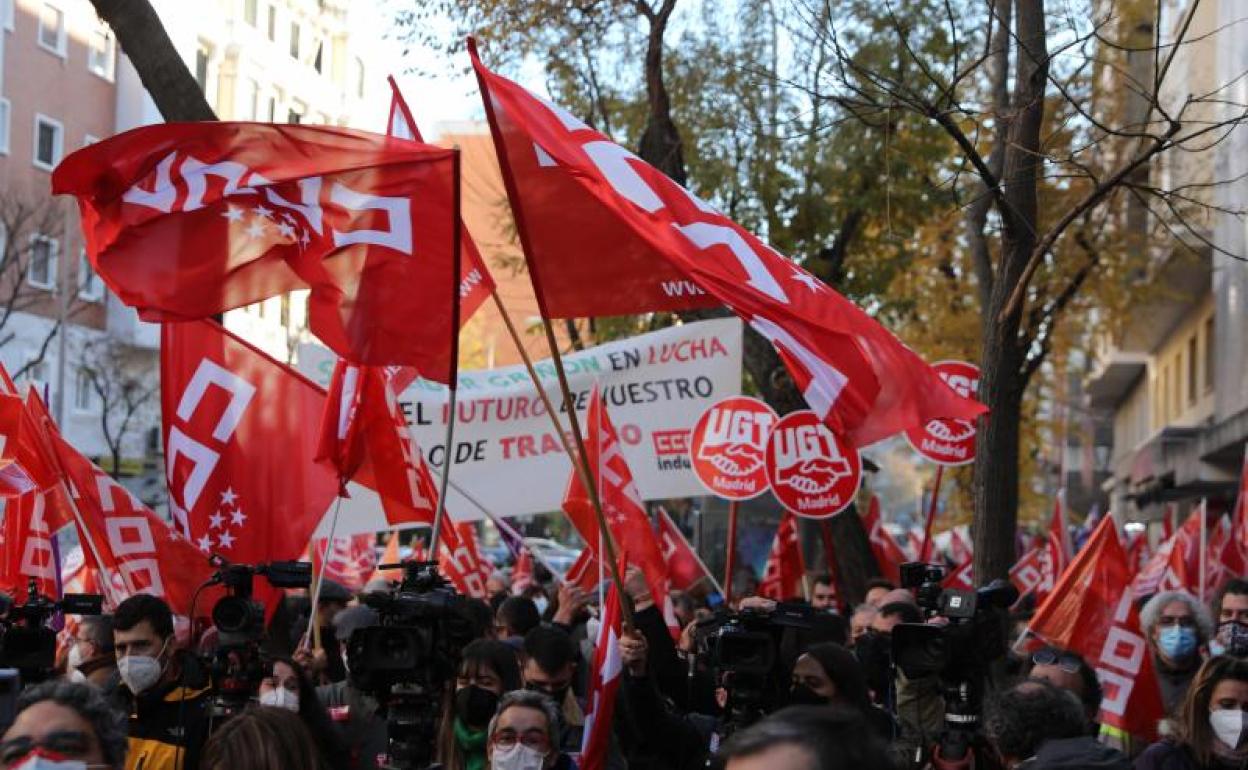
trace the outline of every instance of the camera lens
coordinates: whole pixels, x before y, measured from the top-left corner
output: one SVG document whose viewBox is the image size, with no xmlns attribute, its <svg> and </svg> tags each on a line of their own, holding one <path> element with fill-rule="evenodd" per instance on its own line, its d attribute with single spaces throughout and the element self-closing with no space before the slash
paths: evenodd
<svg viewBox="0 0 1248 770">
<path fill-rule="evenodd" d="M 217 602 L 212 611 L 212 618 L 214 625 L 223 633 L 236 633 L 244 631 L 248 628 L 252 616 L 251 603 L 247 600 L 236 597 L 224 597 Z"/>
</svg>

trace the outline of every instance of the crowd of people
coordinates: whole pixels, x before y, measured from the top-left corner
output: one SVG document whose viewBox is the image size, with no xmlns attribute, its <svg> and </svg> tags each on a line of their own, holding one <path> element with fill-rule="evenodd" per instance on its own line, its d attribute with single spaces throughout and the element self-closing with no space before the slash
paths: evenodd
<svg viewBox="0 0 1248 770">
<path fill-rule="evenodd" d="M 894 659 L 893 637 L 901 624 L 941 625 L 942 617 L 921 608 L 913 593 L 880 579 L 870 583 L 862 605 L 842 611 L 828 577 L 815 578 L 808 603 L 745 597 L 729 613 L 682 593 L 672 603 L 683 631 L 678 640 L 638 574 L 624 580 L 632 612 L 615 649 L 621 669 L 608 746 L 596 757 L 580 756 L 588 728 L 586 694 L 599 628 L 595 595 L 553 582 L 514 594 L 501 574 L 490 582 L 491 598 L 467 602 L 472 640 L 460 649 L 436 699 L 430 760 L 450 770 L 533 770 L 582 766 L 639 769 L 730 768 L 938 768 L 1208 770 L 1248 767 L 1248 580 L 1231 579 L 1207 607 L 1186 592 L 1162 592 L 1145 601 L 1139 612 L 1166 714 L 1155 736 L 1125 736 L 1100 729 L 1102 699 L 1115 697 L 1087 661 L 1074 652 L 1013 639 L 1000 660 L 985 661 L 982 697 L 968 700 L 951 691 L 948 673 L 908 677 Z M 163 600 L 143 593 L 124 600 L 111 615 L 81 617 L 63 644 L 53 676 L 21 690 L 0 743 L 0 769 L 81 768 L 120 770 L 352 770 L 387 766 L 393 720 L 385 698 L 357 681 L 362 664 L 352 636 L 380 622 L 379 614 L 341 586 L 326 582 L 314 611 L 305 597 L 289 596 L 278 607 L 257 645 L 257 666 L 242 707 L 223 712 L 213 666 L 213 633 L 191 642 Z M 724 639 L 731 625 L 738 656 L 735 662 Z M 365 590 L 386 591 L 391 586 L 371 583 Z"/>
</svg>

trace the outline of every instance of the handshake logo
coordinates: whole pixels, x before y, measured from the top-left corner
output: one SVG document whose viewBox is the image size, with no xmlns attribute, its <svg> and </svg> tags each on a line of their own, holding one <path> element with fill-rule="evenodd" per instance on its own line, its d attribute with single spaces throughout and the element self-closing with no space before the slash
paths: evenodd
<svg viewBox="0 0 1248 770">
<path fill-rule="evenodd" d="M 776 483 L 790 487 L 803 495 L 819 495 L 828 492 L 842 479 L 853 474 L 852 466 L 841 454 L 836 444 L 814 426 L 803 425 L 783 430 L 777 437 L 776 466 Z"/>
</svg>

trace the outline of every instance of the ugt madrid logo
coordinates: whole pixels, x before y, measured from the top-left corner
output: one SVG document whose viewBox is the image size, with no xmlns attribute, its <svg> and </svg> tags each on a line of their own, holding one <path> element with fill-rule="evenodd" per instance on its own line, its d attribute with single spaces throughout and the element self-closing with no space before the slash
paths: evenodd
<svg viewBox="0 0 1248 770">
<path fill-rule="evenodd" d="M 700 481 L 714 494 L 732 500 L 750 499 L 764 493 L 768 483 L 764 459 L 767 438 L 778 417 L 765 402 L 749 397 L 730 397 L 714 404 L 705 411 L 692 430 L 689 453 L 692 466 Z"/>
<path fill-rule="evenodd" d="M 858 451 L 843 438 L 832 433 L 812 411 L 802 410 L 785 415 L 773 427 L 766 446 L 766 471 L 775 495 L 784 506 L 797 515 L 812 518 L 826 518 L 840 512 L 853 501 L 861 479 L 861 461 Z"/>
</svg>

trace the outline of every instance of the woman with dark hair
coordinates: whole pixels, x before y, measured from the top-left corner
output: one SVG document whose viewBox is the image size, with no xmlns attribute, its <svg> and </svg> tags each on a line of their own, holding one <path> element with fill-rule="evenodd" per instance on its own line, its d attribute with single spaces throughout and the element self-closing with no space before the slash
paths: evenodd
<svg viewBox="0 0 1248 770">
<path fill-rule="evenodd" d="M 853 653 L 841 645 L 831 642 L 812 645 L 796 659 L 792 673 L 792 687 L 789 700 L 790 705 L 845 705 L 861 712 L 865 720 L 882 739 L 890 740 L 894 737 L 895 725 L 892 718 L 887 712 L 871 703 L 865 676 L 860 663 Z"/>
<path fill-rule="evenodd" d="M 315 687 L 301 666 L 290 658 L 275 656 L 267 666 L 265 678 L 261 680 L 258 695 L 259 705 L 284 709 L 297 714 L 308 728 L 332 768 L 346 768 L 349 759 L 348 752 L 337 728 L 330 719 L 326 710 L 317 697 Z"/>
<path fill-rule="evenodd" d="M 199 766 L 202 770 L 332 770 L 329 762 L 319 749 L 313 735 L 297 714 L 284 708 L 254 707 L 222 723 L 206 744 Z"/>
<path fill-rule="evenodd" d="M 1175 734 L 1151 745 L 1136 761 L 1135 770 L 1227 770 L 1248 768 L 1248 725 L 1245 721 L 1248 713 L 1248 660 L 1224 656 L 1208 659 L 1196 674 L 1175 719 Z"/>
<path fill-rule="evenodd" d="M 444 702 L 438 746 L 438 759 L 446 770 L 482 770 L 486 767 L 487 729 L 501 696 L 522 686 L 519 666 L 513 649 L 501 641 L 490 639 L 476 639 L 463 649 L 454 692 L 448 692 Z"/>
</svg>

